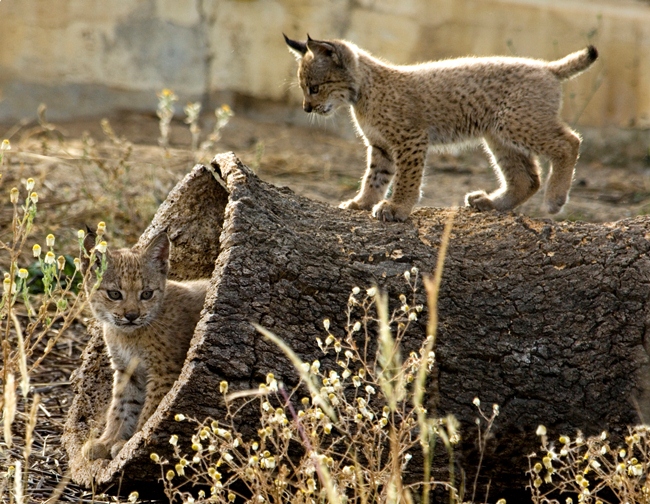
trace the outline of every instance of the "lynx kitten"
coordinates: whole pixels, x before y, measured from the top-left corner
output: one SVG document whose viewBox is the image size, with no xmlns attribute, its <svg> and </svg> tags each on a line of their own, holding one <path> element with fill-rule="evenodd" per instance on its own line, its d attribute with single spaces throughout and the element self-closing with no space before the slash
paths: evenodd
<svg viewBox="0 0 650 504">
<path fill-rule="evenodd" d="M 299 60 L 298 78 L 304 95 L 303 107 L 306 112 L 327 115 L 342 105 L 350 105 L 353 120 L 368 149 L 367 164 L 360 191 L 355 198 L 341 204 L 342 208 L 371 210 L 374 216 L 383 221 L 405 221 L 419 197 L 427 146 L 458 143 L 481 138 L 502 187 L 489 194 L 482 190 L 466 194 L 465 203 L 479 210 L 509 210 L 521 204 L 533 195 L 541 186 L 538 154 L 547 157 L 552 165 L 545 192 L 545 205 L 549 213 L 558 213 L 567 200 L 582 139 L 559 118 L 561 102 L 561 83 L 586 70 L 599 55 L 593 45 L 553 62 L 513 57 L 472 57 L 431 62 L 409 66 L 396 66 L 380 60 L 349 42 L 340 40 L 318 41 L 310 38 L 305 42 L 292 40 L 285 36 L 286 43 Z M 383 199 L 391 179 L 393 186 L 391 199 Z"/>
<path fill-rule="evenodd" d="M 94 315 L 103 327 L 103 335 L 114 372 L 112 399 L 106 418 L 106 427 L 99 438 L 90 440 L 84 445 L 83 452 L 88 459 L 114 458 L 128 439 L 143 426 L 180 374 L 192 336 L 203 306 L 209 280 L 200 280 L 179 282 L 167 280 L 170 243 L 165 232 L 154 237 L 145 250 L 125 249 L 106 252 L 107 265 L 99 288 L 92 296 L 90 303 Z M 90 251 L 95 244 L 95 236 L 88 234 L 84 242 L 85 250 Z"/>
</svg>

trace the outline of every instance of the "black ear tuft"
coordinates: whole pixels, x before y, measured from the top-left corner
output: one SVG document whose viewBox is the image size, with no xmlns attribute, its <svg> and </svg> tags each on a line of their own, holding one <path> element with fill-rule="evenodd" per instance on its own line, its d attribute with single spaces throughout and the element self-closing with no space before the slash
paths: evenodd
<svg viewBox="0 0 650 504">
<path fill-rule="evenodd" d="M 293 40 L 289 38 L 283 33 L 284 38 L 286 43 L 290 49 L 296 56 L 300 58 L 306 54 L 307 50 L 307 43 Z"/>
<path fill-rule="evenodd" d="M 83 242 L 83 248 L 81 260 L 82 270 L 85 273 L 88 269 L 90 265 L 90 257 L 96 244 L 97 234 L 86 224 L 86 233 Z M 95 259 L 97 265 L 99 265 L 101 259 L 97 255 Z"/>
</svg>

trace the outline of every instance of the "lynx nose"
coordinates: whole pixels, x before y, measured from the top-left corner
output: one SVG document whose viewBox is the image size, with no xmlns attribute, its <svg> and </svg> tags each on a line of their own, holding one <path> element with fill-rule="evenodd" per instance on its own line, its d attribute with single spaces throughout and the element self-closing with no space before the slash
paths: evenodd
<svg viewBox="0 0 650 504">
<path fill-rule="evenodd" d="M 313 109 L 312 105 L 306 102 L 303 103 L 303 108 L 305 112 L 310 113 L 311 113 Z"/>
<path fill-rule="evenodd" d="M 133 322 L 134 321 L 139 317 L 139 313 L 137 312 L 126 312 L 124 316 L 129 322 Z"/>
</svg>

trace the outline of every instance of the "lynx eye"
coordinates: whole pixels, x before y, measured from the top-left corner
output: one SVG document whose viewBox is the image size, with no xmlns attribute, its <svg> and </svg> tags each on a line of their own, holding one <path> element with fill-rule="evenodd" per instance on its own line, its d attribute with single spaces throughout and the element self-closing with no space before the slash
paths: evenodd
<svg viewBox="0 0 650 504">
<path fill-rule="evenodd" d="M 141 292 L 140 297 L 141 300 L 150 300 L 153 296 L 153 291 L 151 290 L 146 290 Z"/>
<path fill-rule="evenodd" d="M 309 87 L 309 91 L 310 95 L 313 95 L 318 94 L 319 90 L 319 85 L 313 85 Z"/>
<path fill-rule="evenodd" d="M 116 301 L 120 300 L 122 299 L 122 295 L 120 291 L 116 290 L 107 290 L 107 295 L 111 300 Z"/>
</svg>

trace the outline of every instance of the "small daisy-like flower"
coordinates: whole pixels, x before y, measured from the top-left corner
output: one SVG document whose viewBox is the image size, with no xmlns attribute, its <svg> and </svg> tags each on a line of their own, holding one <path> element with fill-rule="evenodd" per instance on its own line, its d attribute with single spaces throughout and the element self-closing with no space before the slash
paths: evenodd
<svg viewBox="0 0 650 504">
<path fill-rule="evenodd" d="M 353 332 L 358 332 L 361 328 L 361 324 L 358 320 L 354 325 L 352 331 Z"/>
<path fill-rule="evenodd" d="M 85 237 L 85 231 L 83 229 L 79 229 L 77 232 L 78 239 L 82 241 Z"/>
<path fill-rule="evenodd" d="M 405 281 L 410 281 L 410 276 L 411 276 L 409 271 L 408 270 L 404 272 L 404 278 L 407 280 Z"/>
<path fill-rule="evenodd" d="M 181 413 L 179 413 L 174 416 L 175 421 L 180 422 L 184 421 L 186 417 Z"/>
<path fill-rule="evenodd" d="M 170 469 L 170 470 L 167 471 L 166 476 L 165 476 L 168 481 L 171 481 L 175 476 L 175 475 L 174 471 Z"/>
<path fill-rule="evenodd" d="M 53 247 L 55 243 L 55 236 L 52 234 L 48 234 L 46 238 L 46 245 L 49 247 Z"/>
<path fill-rule="evenodd" d="M 473 400 L 473 404 L 477 407 L 481 407 L 480 406 L 481 403 L 479 398 L 477 397 L 476 396 Z"/>
<path fill-rule="evenodd" d="M 319 372 L 320 366 L 320 362 L 317 360 L 315 360 L 311 365 L 310 369 L 312 373 L 316 374 Z"/>
<path fill-rule="evenodd" d="M 228 382 L 224 380 L 220 382 L 220 393 L 225 394 L 228 392 Z"/>
<path fill-rule="evenodd" d="M 57 258 L 57 265 L 59 270 L 63 270 L 65 266 L 66 262 L 65 257 L 61 255 Z"/>
<path fill-rule="evenodd" d="M 23 268 L 20 268 L 18 272 L 18 277 L 22 279 L 26 279 L 27 278 L 29 273 L 27 269 Z"/>
<path fill-rule="evenodd" d="M 544 436 L 547 434 L 547 430 L 545 426 L 540 424 L 537 428 L 536 433 L 536 435 L 540 436 Z"/>
<path fill-rule="evenodd" d="M 329 331 L 330 325 L 330 320 L 327 318 L 323 320 L 323 325 L 326 331 Z"/>
<path fill-rule="evenodd" d="M 107 242 L 105 241 L 101 241 L 100 243 L 95 246 L 97 247 L 95 247 L 97 251 L 103 254 L 106 253 L 107 249 Z"/>
<path fill-rule="evenodd" d="M 172 446 L 177 446 L 178 442 L 178 435 L 175 434 L 171 436 L 169 442 Z"/>
<path fill-rule="evenodd" d="M 160 459 L 159 455 L 156 453 L 152 452 L 150 455 L 151 460 L 156 463 L 158 463 Z"/>
<path fill-rule="evenodd" d="M 48 251 L 46 255 L 44 260 L 45 264 L 54 264 L 56 260 L 56 256 L 55 255 L 52 251 Z"/>
<path fill-rule="evenodd" d="M 35 192 L 31 192 L 30 197 L 31 202 L 34 204 L 38 203 L 39 199 L 38 194 Z"/>
<path fill-rule="evenodd" d="M 134 491 L 130 493 L 128 497 L 128 502 L 135 503 L 137 500 L 139 496 L 139 493 L 136 491 Z"/>
<path fill-rule="evenodd" d="M 28 178 L 25 184 L 26 186 L 26 190 L 30 193 L 33 189 L 35 185 L 35 183 L 34 179 L 30 177 L 31 178 Z"/>
<path fill-rule="evenodd" d="M 8 277 L 10 276 L 6 276 L 3 281 L 3 292 L 5 293 L 9 293 L 13 294 L 16 292 L 16 288 L 15 283 L 12 283 L 11 278 Z"/>
<path fill-rule="evenodd" d="M 37 258 L 40 257 L 41 253 L 41 246 L 37 244 L 35 244 L 32 249 L 33 255 L 33 256 Z"/>
<path fill-rule="evenodd" d="M 2 151 L 3 152 L 11 149 L 11 145 L 9 140 L 8 139 L 4 139 L 0 145 L 0 151 Z"/>
<path fill-rule="evenodd" d="M 74 258 L 73 261 L 74 265 L 76 270 L 79 270 L 81 267 L 81 262 L 79 258 Z"/>
<path fill-rule="evenodd" d="M 371 385 L 367 385 L 365 388 L 366 392 L 370 395 L 376 394 L 375 393 L 375 389 Z"/>
<path fill-rule="evenodd" d="M 96 233 L 98 236 L 102 236 L 105 233 L 106 229 L 106 225 L 104 221 L 100 221 L 102 222 L 99 222 L 97 228 Z"/>
<path fill-rule="evenodd" d="M 360 292 L 360 288 L 356 286 L 354 288 L 353 286 L 352 292 L 354 295 L 358 295 Z"/>
<path fill-rule="evenodd" d="M 12 204 L 16 204 L 18 202 L 19 194 L 19 190 L 15 187 L 11 189 L 10 194 L 10 200 Z"/>
<path fill-rule="evenodd" d="M 374 287 L 368 288 L 366 292 L 368 297 L 373 297 L 376 295 L 377 291 L 378 290 Z"/>
</svg>

